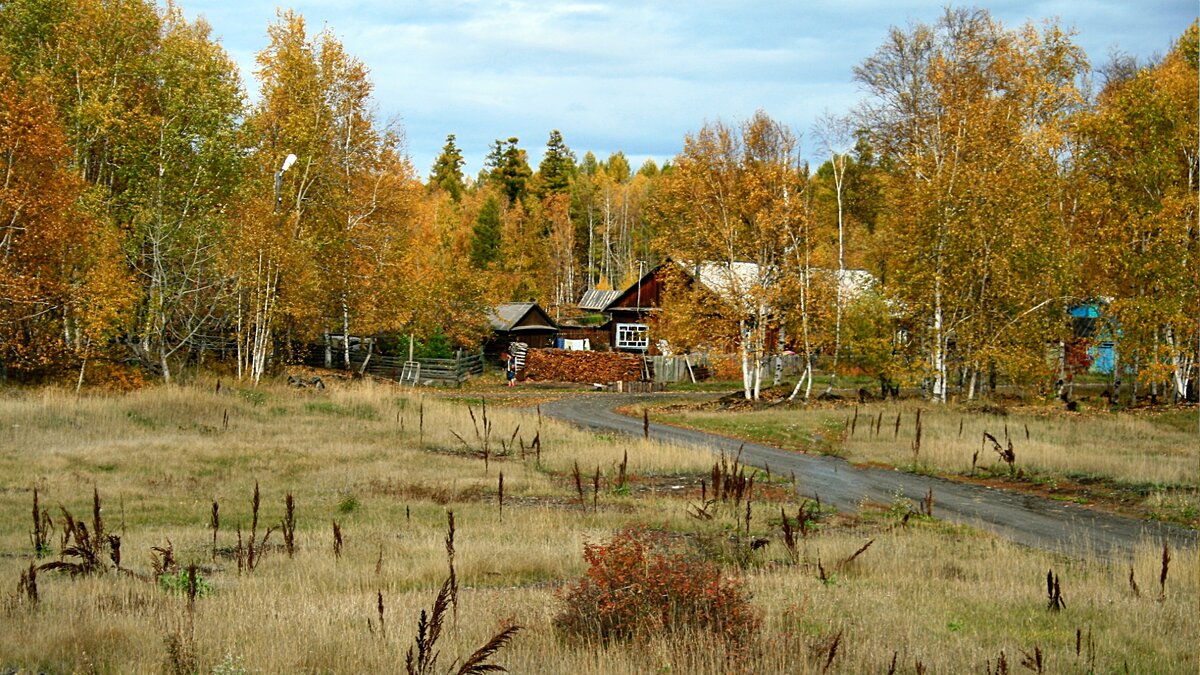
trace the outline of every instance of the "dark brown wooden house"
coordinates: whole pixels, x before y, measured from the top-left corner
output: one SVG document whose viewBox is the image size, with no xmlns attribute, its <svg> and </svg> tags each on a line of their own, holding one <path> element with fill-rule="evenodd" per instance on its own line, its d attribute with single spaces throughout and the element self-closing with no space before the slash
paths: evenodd
<svg viewBox="0 0 1200 675">
<path fill-rule="evenodd" d="M 522 342 L 533 348 L 553 347 L 559 329 L 556 323 L 541 306 L 534 302 L 523 302 L 519 303 L 502 303 L 489 311 L 488 317 L 493 333 L 485 345 L 485 352 L 488 356 L 495 357 L 505 350 L 510 342 Z"/>
<path fill-rule="evenodd" d="M 639 279 L 612 298 L 604 309 L 604 313 L 609 317 L 610 343 L 615 350 L 649 353 L 657 353 L 649 328 L 653 316 L 660 312 L 669 268 L 674 263 L 667 261 L 649 270 Z"/>
</svg>

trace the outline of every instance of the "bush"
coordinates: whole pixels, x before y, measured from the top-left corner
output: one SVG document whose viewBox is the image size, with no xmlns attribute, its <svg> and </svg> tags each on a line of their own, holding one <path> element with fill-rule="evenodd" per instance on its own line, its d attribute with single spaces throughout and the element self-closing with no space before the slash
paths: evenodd
<svg viewBox="0 0 1200 675">
<path fill-rule="evenodd" d="M 750 636 L 759 625 L 759 619 L 740 580 L 724 577 L 719 566 L 671 545 L 664 535 L 641 528 L 628 528 L 616 534 L 606 543 L 584 545 L 584 557 L 590 567 L 580 579 L 566 588 L 561 597 L 563 608 L 554 620 L 556 630 L 567 636 L 596 639 L 602 642 L 630 640 L 663 634 L 668 635 L 707 631 L 733 642 L 740 642 Z"/>
</svg>

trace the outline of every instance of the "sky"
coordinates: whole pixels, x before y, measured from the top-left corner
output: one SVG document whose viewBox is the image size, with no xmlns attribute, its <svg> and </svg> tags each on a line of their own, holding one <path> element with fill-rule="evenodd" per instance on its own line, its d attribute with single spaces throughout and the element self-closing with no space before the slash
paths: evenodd
<svg viewBox="0 0 1200 675">
<path fill-rule="evenodd" d="M 733 0 L 633 0 L 621 2 L 485 0 L 304 0 L 289 6 L 304 17 L 311 34 L 326 28 L 369 69 L 375 89 L 376 116 L 381 122 L 398 121 L 404 130 L 411 160 L 424 177 L 451 133 L 466 159 L 465 174 L 474 177 L 494 139 L 519 138 L 535 171 L 551 130 L 558 129 L 578 158 L 590 150 L 601 160 L 621 150 L 635 169 L 649 158 L 660 164 L 680 152 L 685 136 L 711 121 L 744 121 L 760 109 L 800 134 L 803 154 L 812 161 L 820 158 L 813 127 L 824 114 L 845 115 L 864 95 L 853 79 L 853 68 L 877 50 L 891 26 L 936 22 L 945 3 L 908 0 Z M 1196 0 L 998 0 L 977 4 L 1010 27 L 1053 19 L 1076 31 L 1075 42 L 1085 49 L 1094 68 L 1107 63 L 1115 50 L 1144 60 L 1164 53 L 1197 15 Z M 239 68 L 251 100 L 255 100 L 254 55 L 267 45 L 266 27 L 277 19 L 278 4 L 260 0 L 180 0 L 188 17 L 203 16 Z"/>
</svg>

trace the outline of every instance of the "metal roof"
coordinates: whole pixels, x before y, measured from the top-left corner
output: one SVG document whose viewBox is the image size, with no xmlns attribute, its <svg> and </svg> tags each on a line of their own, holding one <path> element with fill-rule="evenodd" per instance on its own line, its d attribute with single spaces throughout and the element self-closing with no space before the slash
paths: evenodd
<svg viewBox="0 0 1200 675">
<path fill-rule="evenodd" d="M 501 303 L 488 312 L 488 318 L 493 330 L 506 332 L 540 330 L 557 330 L 549 316 L 540 308 L 536 302 L 521 302 L 517 303 Z M 536 310 L 539 315 L 537 322 L 519 326 L 517 325 L 528 315 Z"/>
<path fill-rule="evenodd" d="M 578 303 L 578 308 L 589 311 L 602 311 L 614 300 L 621 295 L 621 291 L 615 290 L 599 290 L 593 289 L 585 292 Z"/>
</svg>

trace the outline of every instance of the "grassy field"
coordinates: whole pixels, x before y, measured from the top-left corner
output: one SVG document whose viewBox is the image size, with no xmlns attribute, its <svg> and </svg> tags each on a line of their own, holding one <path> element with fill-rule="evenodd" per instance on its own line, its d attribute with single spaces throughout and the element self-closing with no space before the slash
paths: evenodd
<svg viewBox="0 0 1200 675">
<path fill-rule="evenodd" d="M 1108 561 L 1056 557 L 921 516 L 903 517 L 916 507 L 905 499 L 857 517 L 823 512 L 791 552 L 783 541 L 779 510 L 798 511 L 787 484 L 758 475 L 747 528 L 745 504 L 712 504 L 705 519 L 694 517 L 714 458 L 695 449 L 589 434 L 540 419 L 536 410 L 469 401 L 446 402 L 365 383 L 324 390 L 203 386 L 159 388 L 118 396 L 75 396 L 49 390 L 5 392 L 0 401 L 0 617 L 0 672 L 402 672 L 421 609 L 429 610 L 447 574 L 448 513 L 453 511 L 458 607 L 436 646 L 442 673 L 507 626 L 523 627 L 492 660 L 515 673 L 654 673 L 889 672 L 996 672 L 1001 654 L 1013 673 L 1041 658 L 1045 672 L 1196 672 L 1198 667 L 1200 572 L 1196 551 L 1172 551 L 1163 584 L 1162 543 L 1147 541 L 1132 558 Z M 750 639 L 734 645 L 699 631 L 599 644 L 560 634 L 552 623 L 564 604 L 563 586 L 586 570 L 582 549 L 634 523 L 663 531 L 746 585 L 762 623 Z M 45 569 L 36 575 L 37 601 L 17 581 L 32 565 L 58 560 L 66 510 L 94 532 L 93 491 L 101 498 L 102 529 L 120 537 L 120 570 L 105 558 L 94 573 L 77 576 Z M 193 605 L 175 585 L 155 576 L 152 548 L 170 549 L 182 569 L 195 563 L 202 585 Z M 45 557 L 35 558 L 31 538 L 33 488 L 54 522 Z M 263 532 L 285 520 L 287 494 L 295 501 L 294 555 L 289 556 L 279 529 L 262 545 Z M 256 481 L 261 489 L 255 570 L 245 561 Z M 1060 579 L 1065 608 L 1049 611 L 1046 584 L 1049 569 Z M 1147 480 L 1183 480 L 1152 462 L 1143 462 Z M 928 423 L 930 460 L 940 432 Z M 340 554 L 334 554 L 334 522 L 343 537 Z M 214 551 L 212 502 L 220 504 Z M 498 509 L 501 471 L 505 508 Z"/>
<path fill-rule="evenodd" d="M 1165 520 L 1195 527 L 1200 526 L 1200 441 L 1194 409 L 1127 412 L 1088 411 L 1070 414 L 1050 407 L 1027 406 L 995 414 L 999 410 L 930 405 L 907 401 L 898 403 L 822 405 L 785 405 L 751 410 L 673 407 L 651 412 L 656 421 L 688 426 L 804 451 L 838 455 L 856 463 L 898 467 L 919 472 L 1000 483 L 1039 491 L 1061 499 L 1113 507 L 1136 516 Z M 1011 445 L 1012 463 L 1003 458 Z M 921 436 L 917 444 L 919 414 Z"/>
</svg>

